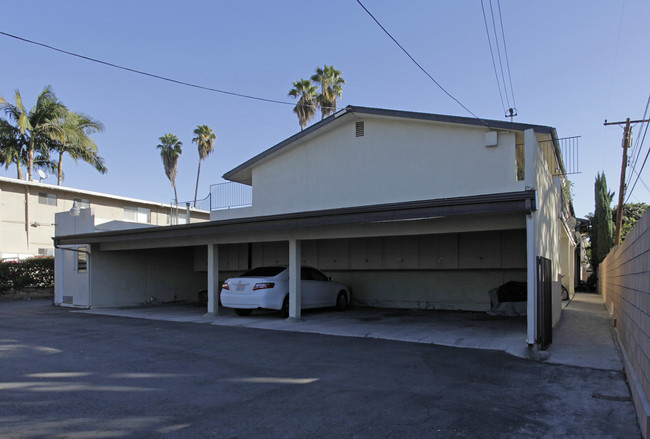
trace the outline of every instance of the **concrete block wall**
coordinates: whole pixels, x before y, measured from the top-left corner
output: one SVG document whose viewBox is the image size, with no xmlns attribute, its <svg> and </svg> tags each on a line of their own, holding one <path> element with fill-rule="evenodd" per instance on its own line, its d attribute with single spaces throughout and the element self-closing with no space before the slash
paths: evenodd
<svg viewBox="0 0 650 439">
<path fill-rule="evenodd" d="M 647 211 L 621 245 L 613 249 L 598 268 L 598 288 L 613 319 L 623 354 L 626 371 L 644 438 L 648 439 L 650 428 L 650 249 L 650 211 Z"/>
</svg>

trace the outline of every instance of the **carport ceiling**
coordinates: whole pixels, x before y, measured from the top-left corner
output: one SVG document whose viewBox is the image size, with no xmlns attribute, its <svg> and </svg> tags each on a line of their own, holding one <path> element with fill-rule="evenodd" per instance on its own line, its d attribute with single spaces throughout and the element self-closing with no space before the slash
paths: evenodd
<svg viewBox="0 0 650 439">
<path fill-rule="evenodd" d="M 312 239 L 314 230 L 335 226 L 347 226 L 394 223 L 398 226 L 406 221 L 423 220 L 452 217 L 456 218 L 495 214 L 523 214 L 535 209 L 535 190 L 528 191 L 396 203 L 302 212 L 277 215 L 241 218 L 173 226 L 166 226 L 61 236 L 54 237 L 55 245 L 94 244 L 102 244 L 102 249 L 109 249 L 110 244 L 122 243 L 119 248 L 144 248 L 167 247 L 213 243 L 250 241 L 255 237 L 265 233 L 281 239 L 286 235 L 302 240 L 301 232 L 305 232 Z"/>
</svg>

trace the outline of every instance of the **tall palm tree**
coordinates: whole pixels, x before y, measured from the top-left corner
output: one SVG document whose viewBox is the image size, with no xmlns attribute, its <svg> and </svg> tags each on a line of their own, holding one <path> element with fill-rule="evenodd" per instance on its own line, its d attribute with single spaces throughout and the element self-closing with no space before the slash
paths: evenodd
<svg viewBox="0 0 650 439">
<path fill-rule="evenodd" d="M 104 130 L 103 124 L 99 121 L 82 113 L 69 112 L 59 121 L 63 136 L 63 141 L 54 141 L 50 143 L 49 150 L 58 152 L 58 160 L 56 168 L 57 172 L 57 184 L 60 185 L 63 179 L 63 168 L 62 170 L 63 155 L 67 152 L 75 162 L 80 159 L 95 167 L 96 170 L 103 174 L 107 172 L 104 160 L 98 153 L 98 149 L 90 134 L 98 133 Z"/>
<path fill-rule="evenodd" d="M 314 116 L 317 108 L 317 103 L 318 87 L 312 84 L 312 82 L 308 79 L 302 79 L 293 83 L 294 88 L 289 91 L 288 95 L 295 98 L 299 98 L 293 110 L 298 116 L 300 126 L 302 131 Z"/>
<path fill-rule="evenodd" d="M 0 108 L 15 125 L 20 132 L 23 146 L 27 151 L 27 163 L 28 179 L 33 180 L 33 173 L 35 152 L 41 151 L 47 148 L 47 144 L 52 140 L 63 141 L 63 132 L 59 122 L 63 119 L 68 111 L 67 107 L 56 97 L 50 86 L 46 86 L 37 98 L 36 103 L 32 109 L 26 112 L 19 90 L 15 91 L 15 105 L 8 102 L 0 96 Z"/>
<path fill-rule="evenodd" d="M 175 179 L 177 174 L 178 160 L 182 152 L 182 142 L 174 135 L 169 133 L 159 138 L 161 143 L 156 147 L 161 149 L 160 152 L 162 159 L 166 176 L 167 176 L 173 186 L 175 199 L 175 204 L 178 204 L 177 189 L 176 191 Z"/>
<path fill-rule="evenodd" d="M 196 207 L 200 173 L 201 161 L 206 159 L 208 155 L 212 153 L 214 149 L 214 145 L 216 140 L 216 136 L 211 128 L 206 125 L 200 125 L 192 132 L 197 136 L 192 139 L 192 142 L 197 143 L 199 158 L 194 203 L 194 207 Z"/>
<path fill-rule="evenodd" d="M 311 78 L 311 80 L 320 85 L 321 92 L 316 99 L 318 105 L 321 111 L 322 119 L 336 112 L 337 104 L 337 98 L 342 97 L 342 86 L 345 85 L 345 81 L 342 77 L 340 71 L 331 66 L 324 65 L 323 68 L 318 67 L 315 74 Z"/>
</svg>

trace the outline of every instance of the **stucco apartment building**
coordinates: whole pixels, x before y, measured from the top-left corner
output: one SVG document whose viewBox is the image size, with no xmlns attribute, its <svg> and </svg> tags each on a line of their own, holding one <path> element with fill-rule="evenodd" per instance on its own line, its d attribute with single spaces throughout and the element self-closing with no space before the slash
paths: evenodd
<svg viewBox="0 0 650 439">
<path fill-rule="evenodd" d="M 523 306 L 527 315 L 527 334 L 522 343 L 546 345 L 561 314 L 561 285 L 573 291 L 577 273 L 576 250 L 579 240 L 569 202 L 562 195 L 562 180 L 567 177 L 555 128 L 547 126 L 363 107 L 350 106 L 273 146 L 223 175 L 227 181 L 252 188 L 252 204 L 247 207 L 211 211 L 210 222 L 167 227 L 99 232 L 93 229 L 93 218 L 63 218 L 55 242 L 73 252 L 81 247 L 88 255 L 88 264 L 81 273 L 74 271 L 74 265 L 60 276 L 73 281 L 59 284 L 55 303 L 88 306 L 119 306 L 142 303 L 151 293 L 162 300 L 193 299 L 200 288 L 208 291 L 207 313 L 218 313 L 218 296 L 222 280 L 259 265 L 288 265 L 290 274 L 300 273 L 300 265 L 313 266 L 352 288 L 354 303 L 365 306 L 484 311 L 491 309 L 488 291 L 510 281 L 527 283 Z M 294 275 L 289 287 L 290 318 L 301 318 L 299 276 Z"/>
<path fill-rule="evenodd" d="M 31 181 L 0 177 L 0 259 L 20 259 L 33 256 L 54 256 L 54 245 L 52 240 L 55 229 L 55 213 L 70 211 L 76 203 L 78 209 L 92 209 L 97 219 L 97 224 L 107 223 L 113 221 L 123 221 L 134 226 L 145 225 L 160 226 L 187 223 L 187 210 L 183 208 L 179 211 L 166 204 L 153 202 Z M 191 222 L 204 221 L 209 220 L 209 212 L 190 208 Z"/>
</svg>

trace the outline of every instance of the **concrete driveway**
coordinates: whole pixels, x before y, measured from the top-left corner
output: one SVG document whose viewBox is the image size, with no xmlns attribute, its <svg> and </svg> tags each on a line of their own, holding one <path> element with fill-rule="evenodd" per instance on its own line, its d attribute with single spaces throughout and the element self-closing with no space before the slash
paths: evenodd
<svg viewBox="0 0 650 439">
<path fill-rule="evenodd" d="M 553 345 L 544 353 L 531 352 L 526 345 L 526 318 L 490 316 L 485 313 L 397 309 L 365 308 L 354 307 L 343 312 L 335 312 L 331 310 L 305 310 L 301 321 L 294 322 L 281 318 L 276 311 L 256 311 L 249 317 L 240 317 L 230 309 L 220 309 L 217 316 L 205 316 L 205 307 L 194 305 L 153 305 L 130 308 L 101 308 L 78 312 L 127 317 L 274 330 L 381 339 L 431 344 L 453 347 L 484 349 L 502 351 L 524 358 L 534 357 L 552 363 L 610 370 L 623 370 L 620 354 L 614 339 L 608 315 L 601 296 L 596 294 L 577 293 L 570 302 L 563 302 L 564 309 L 561 320 L 553 334 Z"/>
<path fill-rule="evenodd" d="M 558 365 L 521 359 L 498 351 L 454 348 L 430 344 L 218 325 L 208 325 L 87 314 L 53 307 L 46 302 L 0 303 L 0 438 L 119 438 L 124 437 L 213 438 L 366 438 L 389 437 L 476 438 L 641 438 L 624 376 L 620 371 Z"/>
</svg>

